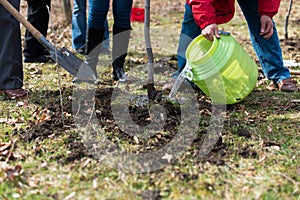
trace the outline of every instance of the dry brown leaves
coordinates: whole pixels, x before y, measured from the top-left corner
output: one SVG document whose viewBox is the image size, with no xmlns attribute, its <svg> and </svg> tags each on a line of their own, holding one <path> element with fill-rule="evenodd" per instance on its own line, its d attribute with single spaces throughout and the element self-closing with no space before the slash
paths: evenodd
<svg viewBox="0 0 300 200">
<path fill-rule="evenodd" d="M 20 154 L 13 152 L 16 141 L 16 140 L 12 141 L 6 142 L 1 142 L 0 145 L 0 183 L 6 180 L 8 180 L 13 181 L 15 178 L 20 176 L 23 172 L 21 165 L 17 164 L 13 166 L 10 166 L 8 162 L 11 160 L 19 160 L 23 158 L 24 157 Z"/>
</svg>

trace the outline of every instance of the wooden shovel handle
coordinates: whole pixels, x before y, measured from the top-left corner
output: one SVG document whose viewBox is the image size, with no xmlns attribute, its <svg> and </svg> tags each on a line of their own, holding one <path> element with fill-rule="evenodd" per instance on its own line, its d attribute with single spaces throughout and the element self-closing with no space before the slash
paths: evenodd
<svg viewBox="0 0 300 200">
<path fill-rule="evenodd" d="M 8 12 L 14 16 L 27 30 L 38 40 L 43 36 L 37 29 L 32 26 L 32 24 L 27 21 L 10 3 L 6 0 L 0 0 L 0 4 L 5 8 L 6 8 Z"/>
</svg>

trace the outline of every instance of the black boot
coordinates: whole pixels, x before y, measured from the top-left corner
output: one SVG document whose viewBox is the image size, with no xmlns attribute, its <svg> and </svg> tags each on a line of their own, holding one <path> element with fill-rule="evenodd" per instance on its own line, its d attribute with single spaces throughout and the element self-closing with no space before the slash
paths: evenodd
<svg viewBox="0 0 300 200">
<path fill-rule="evenodd" d="M 87 31 L 86 50 L 86 61 L 91 68 L 94 72 L 97 78 L 97 72 L 96 67 L 98 62 L 98 58 L 100 53 L 100 47 L 96 47 L 103 41 L 105 30 L 100 29 L 88 28 Z"/>
<path fill-rule="evenodd" d="M 113 41 L 112 54 L 113 64 L 112 62 L 113 68 L 113 79 L 117 81 L 118 80 L 122 82 L 125 81 L 129 80 L 124 71 L 124 67 L 125 59 L 127 55 L 129 41 L 130 35 L 130 28 L 124 28 L 113 26 Z"/>
<path fill-rule="evenodd" d="M 95 84 L 97 84 L 97 77 L 98 79 L 96 67 L 97 66 L 100 49 L 101 48 L 97 47 L 103 40 L 104 36 L 104 30 L 102 30 L 91 28 L 87 28 L 86 47 L 85 51 L 86 57 L 86 62 L 90 69 L 82 68 L 77 75 L 73 80 L 74 83 L 89 82 Z"/>
<path fill-rule="evenodd" d="M 28 5 L 27 14 L 27 20 L 45 37 L 47 36 L 47 32 L 49 20 L 49 13 L 48 8 L 50 9 L 51 4 L 50 0 L 27 0 Z M 50 57 L 46 54 L 49 54 L 48 50 L 41 44 L 38 41 L 26 28 L 24 44 L 24 62 L 28 63 L 39 62 L 45 63 L 47 62 L 51 62 L 51 61 Z"/>
</svg>

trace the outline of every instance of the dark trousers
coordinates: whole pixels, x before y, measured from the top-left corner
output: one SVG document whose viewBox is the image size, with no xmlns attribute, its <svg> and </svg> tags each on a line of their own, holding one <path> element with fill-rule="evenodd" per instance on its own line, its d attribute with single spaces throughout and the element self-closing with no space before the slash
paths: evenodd
<svg viewBox="0 0 300 200">
<path fill-rule="evenodd" d="M 49 21 L 49 13 L 48 8 L 50 9 L 51 0 L 27 0 L 28 4 L 27 16 L 27 20 L 42 34 L 43 34 L 46 38 Z M 46 52 L 44 47 L 38 42 L 28 30 L 26 30 L 25 34 L 24 55 L 26 57 L 37 57 L 43 55 L 45 55 Z"/>
<path fill-rule="evenodd" d="M 20 24 L 4 7 L 0 5 L 0 27 L 2 27 L 0 30 L 0 89 L 20 89 L 23 85 L 23 73 L 22 58 L 21 39 Z M 10 2 L 18 11 L 20 4 L 20 0 L 8 0 L 9 4 Z"/>
</svg>

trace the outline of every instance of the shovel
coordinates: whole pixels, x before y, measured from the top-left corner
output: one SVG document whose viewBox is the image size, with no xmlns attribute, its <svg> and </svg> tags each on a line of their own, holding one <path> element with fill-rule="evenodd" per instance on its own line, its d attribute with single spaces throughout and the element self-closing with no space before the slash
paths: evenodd
<svg viewBox="0 0 300 200">
<path fill-rule="evenodd" d="M 6 0 L 0 0 L 0 4 L 22 24 L 45 48 L 49 51 L 51 59 L 53 60 L 72 75 L 83 81 L 92 82 L 96 82 L 96 76 L 93 71 L 86 62 L 77 57 L 71 52 L 66 48 L 64 47 L 59 50 L 54 47 L 39 31 L 35 28 Z"/>
<path fill-rule="evenodd" d="M 150 0 L 146 0 L 145 5 L 145 15 L 144 32 L 144 36 L 146 45 L 146 49 L 148 57 L 148 79 L 147 88 L 148 98 L 151 100 L 155 100 L 156 94 L 157 96 L 157 91 L 155 90 L 154 83 L 154 59 L 151 45 L 150 36 L 150 29 L 149 31 L 150 25 Z"/>
</svg>

